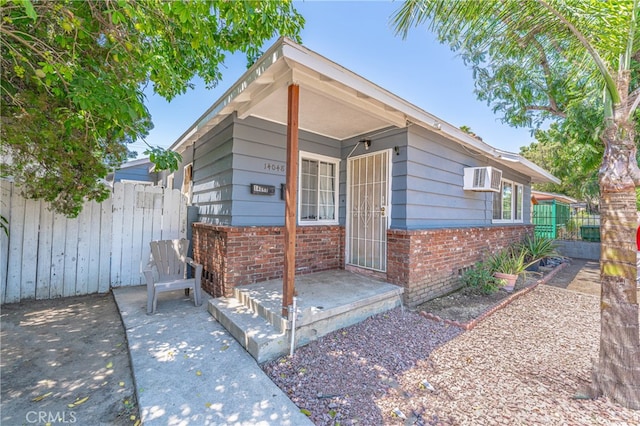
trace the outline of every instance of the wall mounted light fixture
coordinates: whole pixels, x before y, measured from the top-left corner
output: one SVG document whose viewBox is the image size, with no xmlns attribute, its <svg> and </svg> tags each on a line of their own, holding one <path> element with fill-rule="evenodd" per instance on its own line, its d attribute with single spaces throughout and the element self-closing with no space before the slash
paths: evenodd
<svg viewBox="0 0 640 426">
<path fill-rule="evenodd" d="M 368 150 L 371 145 L 371 141 L 372 140 L 363 138 L 358 141 L 353 147 L 349 154 L 348 154 L 346 158 L 350 158 L 352 154 L 357 150 L 361 143 L 364 145 L 365 150 Z"/>
</svg>

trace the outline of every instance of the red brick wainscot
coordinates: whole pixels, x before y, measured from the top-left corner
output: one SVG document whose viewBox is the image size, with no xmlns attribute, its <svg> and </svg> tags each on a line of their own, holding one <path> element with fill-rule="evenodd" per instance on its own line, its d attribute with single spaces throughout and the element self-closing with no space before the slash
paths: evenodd
<svg viewBox="0 0 640 426">
<path fill-rule="evenodd" d="M 193 245 L 194 261 L 203 264 L 202 288 L 214 297 L 232 296 L 233 287 L 282 277 L 284 257 L 284 227 L 239 227 L 214 225 L 203 223 L 193 223 Z M 344 226 L 298 226 L 296 233 L 296 274 L 310 273 L 325 270 L 344 268 Z"/>
<path fill-rule="evenodd" d="M 503 226 L 411 230 L 392 230 L 387 231 L 388 246 L 387 281 L 404 287 L 404 302 L 407 306 L 414 307 L 426 301 L 454 291 L 462 286 L 460 276 L 463 270 L 472 266 L 477 262 L 513 243 L 521 241 L 525 235 L 533 235 L 533 225 Z"/>
</svg>

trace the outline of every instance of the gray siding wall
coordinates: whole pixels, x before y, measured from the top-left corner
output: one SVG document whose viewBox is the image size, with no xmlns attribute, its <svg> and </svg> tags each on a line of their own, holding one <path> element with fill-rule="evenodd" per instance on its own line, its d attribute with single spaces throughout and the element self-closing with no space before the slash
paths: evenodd
<svg viewBox="0 0 640 426">
<path fill-rule="evenodd" d="M 344 226 L 346 214 L 346 183 L 347 155 L 352 157 L 391 148 L 392 169 L 391 229 L 419 229 L 440 227 L 487 226 L 492 224 L 492 192 L 463 191 L 464 167 L 495 166 L 503 170 L 503 177 L 524 184 L 523 216 L 526 224 L 530 221 L 530 190 L 529 178 L 449 141 L 436 132 L 414 126 L 403 129 L 390 129 L 378 131 L 371 136 L 363 135 L 372 141 L 371 148 L 366 152 L 361 144 L 352 152 L 354 147 L 362 137 L 356 137 L 341 141 L 303 131 L 299 132 L 299 150 L 340 159 L 339 188 L 339 223 Z M 242 121 L 231 115 L 194 144 L 194 182 L 192 203 L 199 207 L 200 221 L 216 224 L 239 226 L 282 226 L 284 222 L 284 202 L 281 198 L 281 186 L 286 180 L 286 126 L 251 117 Z M 251 183 L 276 186 L 275 196 L 250 194 Z M 175 187 L 181 184 L 181 173 L 176 173 Z M 185 156 L 185 165 L 192 159 Z"/>
<path fill-rule="evenodd" d="M 251 117 L 243 120 L 235 120 L 233 128 L 233 177 L 232 181 L 233 201 L 231 226 L 284 226 L 284 202 L 281 198 L 281 184 L 286 183 L 286 126 Z M 340 158 L 340 141 L 303 131 L 299 131 L 299 150 L 336 158 Z M 276 186 L 276 195 L 261 195 L 251 194 L 250 187 L 251 183 Z"/>
<path fill-rule="evenodd" d="M 230 116 L 196 142 L 193 148 L 193 178 L 194 182 L 192 204 L 199 207 L 199 221 L 213 224 L 239 226 L 284 226 L 284 202 L 281 198 L 281 184 L 286 183 L 286 126 L 251 117 L 241 120 L 234 116 Z M 299 150 L 339 158 L 340 146 L 339 141 L 306 132 L 299 131 Z M 261 195 L 251 194 L 249 186 L 253 183 L 276 186 L 276 195 Z M 174 188 L 182 185 L 182 173 L 175 172 Z M 184 165 L 189 164 L 185 157 Z"/>
<path fill-rule="evenodd" d="M 398 194 L 394 198 L 394 205 L 405 206 L 405 212 L 399 211 L 394 212 L 394 227 L 402 229 L 416 229 L 438 227 L 487 226 L 492 224 L 492 192 L 463 191 L 463 176 L 465 167 L 495 166 L 503 170 L 503 178 L 512 180 L 525 185 L 523 218 L 527 224 L 530 217 L 530 191 L 529 178 L 517 173 L 491 161 L 483 156 L 449 141 L 437 133 L 415 126 L 408 128 L 408 140 L 405 183 L 401 182 L 403 177 L 399 171 L 398 182 L 394 182 L 394 189 L 398 189 Z M 406 191 L 399 191 L 404 183 Z"/>
<path fill-rule="evenodd" d="M 199 212 L 199 220 L 203 222 L 222 225 L 232 225 L 232 204 L 233 172 L 232 168 L 233 130 L 234 117 L 230 116 L 217 125 L 196 142 L 192 148 L 195 159 L 193 163 L 193 181 L 192 204 L 198 206 Z M 178 183 L 177 177 L 174 185 L 181 185 L 182 177 Z"/>
</svg>

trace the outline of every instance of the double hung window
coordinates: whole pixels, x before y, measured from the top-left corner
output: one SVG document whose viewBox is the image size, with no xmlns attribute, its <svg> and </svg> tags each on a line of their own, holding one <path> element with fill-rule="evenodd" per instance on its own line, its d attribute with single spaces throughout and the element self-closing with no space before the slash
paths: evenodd
<svg viewBox="0 0 640 426">
<path fill-rule="evenodd" d="M 502 222 L 507 223 L 512 223 L 523 222 L 523 213 L 524 191 L 523 185 L 515 182 L 503 179 L 501 182 L 501 191 L 493 194 L 493 222 L 498 223 Z"/>
<path fill-rule="evenodd" d="M 339 159 L 301 152 L 300 159 L 299 194 L 299 218 L 300 224 L 334 224 L 338 223 L 337 210 L 338 182 Z"/>
</svg>

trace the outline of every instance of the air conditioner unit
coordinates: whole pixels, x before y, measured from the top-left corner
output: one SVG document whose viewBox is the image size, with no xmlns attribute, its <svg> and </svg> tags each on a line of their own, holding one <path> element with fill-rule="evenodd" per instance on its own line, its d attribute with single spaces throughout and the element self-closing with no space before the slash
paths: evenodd
<svg viewBox="0 0 640 426">
<path fill-rule="evenodd" d="M 502 171 L 493 167 L 470 167 L 464 168 L 464 183 L 463 190 L 482 191 L 486 191 L 499 192 L 501 187 Z"/>
</svg>

